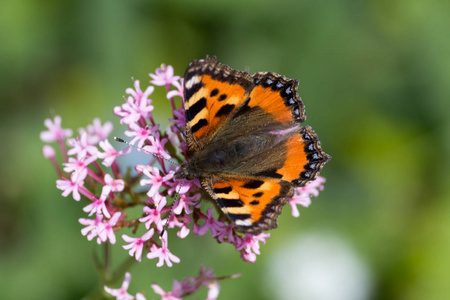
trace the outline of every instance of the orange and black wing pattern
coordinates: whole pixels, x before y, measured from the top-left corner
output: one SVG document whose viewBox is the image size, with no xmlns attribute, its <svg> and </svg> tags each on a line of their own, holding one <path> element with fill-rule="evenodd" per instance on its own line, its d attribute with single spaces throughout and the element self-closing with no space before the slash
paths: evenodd
<svg viewBox="0 0 450 300">
<path fill-rule="evenodd" d="M 221 209 L 240 231 L 252 234 L 258 234 L 263 231 L 275 228 L 277 227 L 276 219 L 280 214 L 282 208 L 293 195 L 293 187 L 287 182 L 283 180 L 242 177 L 218 177 L 214 176 L 201 180 L 202 184 Z"/>
<path fill-rule="evenodd" d="M 205 60 L 193 61 L 186 71 L 184 84 L 186 127 L 187 141 L 190 157 L 177 176 L 198 177 L 204 187 L 228 217 L 241 231 L 254 234 L 276 227 L 276 220 L 283 207 L 292 196 L 295 188 L 303 186 L 317 177 L 324 165 L 331 157 L 322 151 L 319 139 L 311 127 L 299 125 L 306 120 L 304 105 L 297 92 L 299 82 L 271 72 L 263 72 L 252 75 L 232 69 L 225 65 L 218 63 L 216 58 L 207 57 Z"/>
<path fill-rule="evenodd" d="M 253 78 L 247 73 L 234 70 L 225 65 L 218 63 L 216 58 L 209 58 L 208 56 L 205 60 L 193 61 L 186 71 L 184 79 L 184 90 L 186 125 L 188 147 L 191 154 L 205 147 L 217 131 L 225 122 L 242 104 L 248 97 L 250 91 L 253 86 Z"/>
</svg>

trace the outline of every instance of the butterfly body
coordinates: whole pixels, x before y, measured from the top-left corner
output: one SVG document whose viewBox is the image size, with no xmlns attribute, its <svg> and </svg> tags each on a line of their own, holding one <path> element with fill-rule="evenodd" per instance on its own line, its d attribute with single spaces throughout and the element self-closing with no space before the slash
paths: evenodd
<svg viewBox="0 0 450 300">
<path fill-rule="evenodd" d="M 300 123 L 305 120 L 304 105 L 297 93 L 298 82 L 273 73 L 257 73 L 252 76 L 247 73 L 234 70 L 217 62 L 215 58 L 208 57 L 204 60 L 192 61 L 185 74 L 185 107 L 187 143 L 190 156 L 175 175 L 176 178 L 199 178 L 203 187 L 240 231 L 256 234 L 269 229 L 276 228 L 276 220 L 282 208 L 292 196 L 295 188 L 302 186 L 315 179 L 325 163 L 331 158 L 321 150 L 319 140 L 313 130 L 308 126 L 300 127 Z"/>
</svg>

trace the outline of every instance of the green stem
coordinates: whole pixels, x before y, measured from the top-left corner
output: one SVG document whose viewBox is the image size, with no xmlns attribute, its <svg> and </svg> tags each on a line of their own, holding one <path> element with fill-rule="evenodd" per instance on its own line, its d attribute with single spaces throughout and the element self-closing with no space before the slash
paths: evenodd
<svg viewBox="0 0 450 300">
<path fill-rule="evenodd" d="M 104 276 L 104 281 L 106 282 L 110 280 L 112 276 L 111 271 L 111 253 L 110 248 L 111 250 L 111 245 L 109 242 L 105 242 L 104 245 L 104 264 L 103 268 Z"/>
</svg>

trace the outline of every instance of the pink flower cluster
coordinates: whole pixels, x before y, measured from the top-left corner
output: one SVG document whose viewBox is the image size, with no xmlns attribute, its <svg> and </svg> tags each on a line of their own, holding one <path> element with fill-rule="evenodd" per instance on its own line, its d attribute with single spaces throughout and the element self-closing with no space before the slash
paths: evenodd
<svg viewBox="0 0 450 300">
<path fill-rule="evenodd" d="M 156 283 L 151 284 L 152 287 L 155 293 L 161 296 L 161 300 L 180 300 L 195 293 L 203 286 L 208 288 L 208 292 L 206 300 L 213 300 L 218 298 L 220 286 L 218 281 L 239 277 L 240 274 L 217 278 L 212 269 L 208 269 L 202 265 L 200 269 L 199 274 L 195 277 L 188 277 L 181 281 L 173 280 L 172 291 L 165 291 Z M 113 296 L 118 300 L 145 300 L 146 298 L 142 293 L 138 293 L 134 296 L 128 293 L 128 289 L 131 279 L 131 274 L 127 272 L 121 287 L 117 289 L 114 289 L 104 286 L 105 291 L 109 294 Z"/>
<path fill-rule="evenodd" d="M 85 227 L 80 231 L 90 240 L 96 238 L 97 243 L 109 242 L 113 245 L 116 241 L 115 233 L 125 227 L 134 227 L 133 235 L 139 228 L 144 233 L 139 237 L 122 234 L 122 238 L 127 244 L 122 247 L 140 262 L 144 251 L 148 259 L 158 259 L 157 266 L 169 266 L 181 260 L 168 249 L 168 233 L 162 234 L 165 226 L 169 229 L 177 229 L 176 235 L 183 240 L 191 232 L 197 235 L 203 235 L 209 232 L 220 243 L 228 243 L 234 245 L 244 261 L 255 262 L 256 256 L 260 254 L 260 241 L 264 244 L 270 234 L 262 233 L 258 235 L 243 234 L 236 231 L 233 224 L 224 218 L 217 218 L 212 207 L 203 212 L 200 206 L 200 185 L 198 180 L 180 180 L 173 178 L 178 166 L 188 158 L 188 152 L 182 131 L 185 125 L 183 102 L 183 79 L 175 75 L 171 66 L 162 65 L 154 74 L 150 74 L 152 84 L 142 90 L 139 80 L 134 80 L 134 88 L 126 89 L 125 103 L 114 108 L 114 114 L 120 118 L 120 123 L 127 126 L 123 134 L 131 139 L 130 143 L 142 148 L 149 156 L 149 163 L 135 166 L 136 174 L 129 172 L 125 173 L 117 160 L 120 156 L 130 155 L 130 147 L 117 151 L 108 140 L 113 127 L 109 121 L 103 124 L 96 118 L 92 124 L 80 129 L 78 137 L 72 138 L 72 130 L 61 128 L 61 118 L 57 116 L 44 122 L 48 130 L 41 133 L 41 138 L 45 143 L 57 142 L 62 153 L 62 167 L 57 161 L 55 151 L 51 146 L 45 145 L 43 149 L 44 156 L 52 162 L 59 177 L 55 184 L 64 197 L 72 196 L 74 200 L 79 201 L 83 195 L 89 202 L 83 209 L 88 216 L 78 221 Z M 165 88 L 167 98 L 172 109 L 171 125 L 163 131 L 153 113 L 155 108 L 150 98 L 155 88 L 160 86 Z M 319 190 L 323 188 L 324 178 L 320 177 L 307 186 L 299 189 L 290 201 L 293 216 L 298 216 L 297 204 L 309 206 L 311 195 L 317 196 Z M 142 207 L 142 217 L 132 218 L 127 213 L 127 208 Z M 142 193 L 142 186 L 147 191 Z"/>
</svg>

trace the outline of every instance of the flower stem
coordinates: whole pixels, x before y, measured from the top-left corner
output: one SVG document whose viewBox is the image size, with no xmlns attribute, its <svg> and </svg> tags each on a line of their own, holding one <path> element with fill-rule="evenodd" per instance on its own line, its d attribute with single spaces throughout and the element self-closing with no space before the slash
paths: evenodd
<svg viewBox="0 0 450 300">
<path fill-rule="evenodd" d="M 104 245 L 104 276 L 106 280 L 108 280 L 112 277 L 111 270 L 111 263 L 110 248 L 111 246 L 109 242 L 105 242 Z"/>
</svg>

